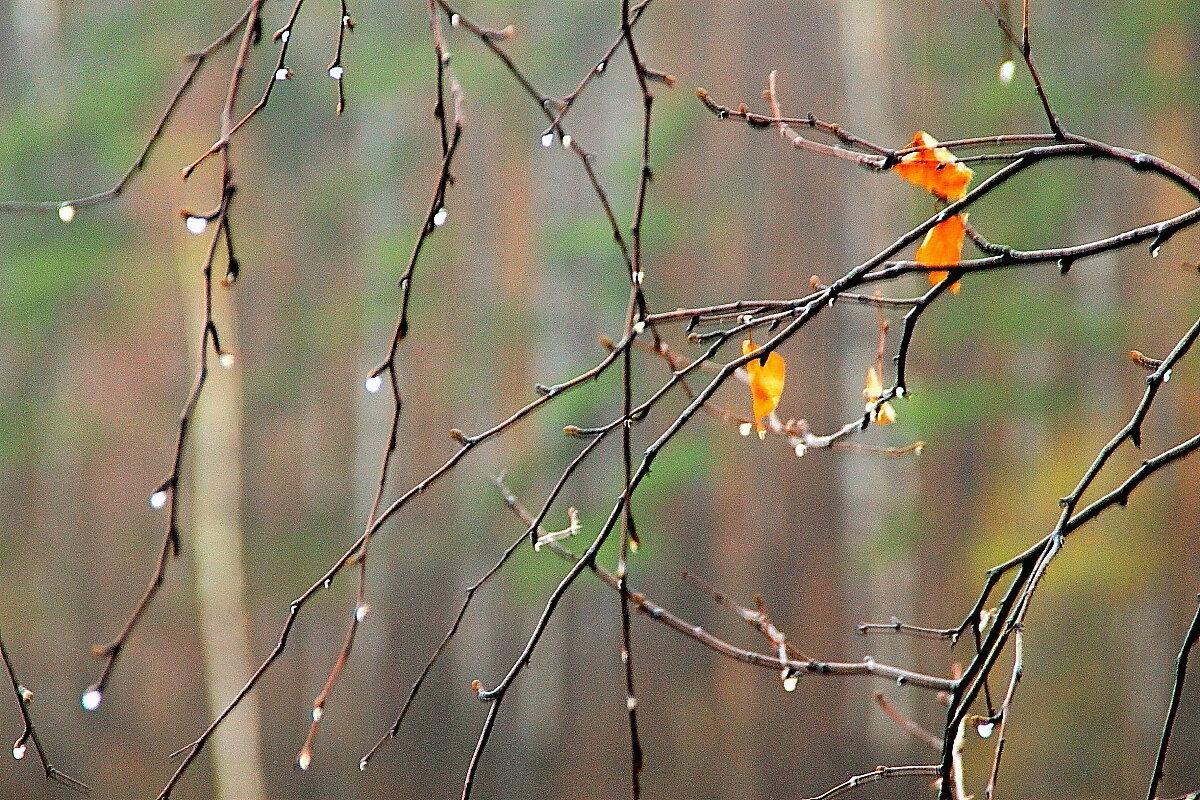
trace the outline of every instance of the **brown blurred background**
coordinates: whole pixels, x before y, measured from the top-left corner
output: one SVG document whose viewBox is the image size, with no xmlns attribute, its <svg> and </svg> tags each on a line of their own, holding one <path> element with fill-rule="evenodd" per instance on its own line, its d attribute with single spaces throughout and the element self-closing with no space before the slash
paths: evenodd
<svg viewBox="0 0 1200 800">
<path fill-rule="evenodd" d="M 211 376 L 184 499 L 184 554 L 119 664 L 100 710 L 86 714 L 77 700 L 98 669 L 87 649 L 114 636 L 147 580 L 166 519 L 145 498 L 169 472 L 176 418 L 193 376 L 203 238 L 186 233 L 177 210 L 214 205 L 214 166 L 181 183 L 177 171 L 215 140 L 232 51 L 209 66 L 130 191 L 63 224 L 53 212 L 0 216 L 0 622 L 55 765 L 95 786 L 95 798 L 153 798 L 173 768 L 166 755 L 190 741 L 274 642 L 288 607 L 362 531 L 381 456 L 389 409 L 361 380 L 385 354 L 403 270 L 437 173 L 426 6 L 357 2 L 345 60 L 348 113 L 335 118 L 335 85 L 326 75 L 340 10 L 327 0 L 304 5 L 288 61 L 296 75 L 236 140 L 235 231 L 244 277 L 216 310 L 237 367 Z M 1196 234 L 1183 233 L 1152 260 L 1143 247 L 1077 263 L 1066 277 L 1047 267 L 974 276 L 926 315 L 913 344 L 910 399 L 898 405 L 899 423 L 861 440 L 891 448 L 926 441 L 919 458 L 821 451 L 804 458 L 708 417 L 697 418 L 659 460 L 636 505 L 646 545 L 634 560 L 633 584 L 693 621 L 750 648 L 767 645 L 679 575 L 686 568 L 748 605 L 756 593 L 799 649 L 825 661 L 876 658 L 946 675 L 957 656 L 939 643 L 856 636 L 855 624 L 894 616 L 939 627 L 960 621 L 989 567 L 1037 541 L 1094 453 L 1133 412 L 1143 381 L 1127 350 L 1162 356 L 1197 315 Z M 715 119 L 696 102 L 694 88 L 760 109 L 766 73 L 779 69 L 785 113 L 813 114 L 895 147 L 921 128 L 942 139 L 1046 129 L 1027 74 L 1004 86 L 996 70 L 1009 54 L 982 2 L 657 2 L 636 29 L 647 61 L 679 79 L 675 88 L 655 87 L 654 170 L 645 229 L 647 289 L 654 310 L 805 293 L 810 274 L 832 279 L 926 217 L 932 206 L 910 185 L 787 148 L 774 134 Z M 327 712 L 310 771 L 291 767 L 355 601 L 348 575 L 308 606 L 281 661 L 228 727 L 242 736 L 201 756 L 175 797 L 454 798 L 485 711 L 467 686 L 502 676 L 564 565 L 527 551 L 486 589 L 399 737 L 361 774 L 356 762 L 385 730 L 468 587 L 521 530 L 489 483 L 499 473 L 534 507 L 578 448 L 561 426 L 602 424 L 620 410 L 613 379 L 586 385 L 488 445 L 384 528 L 373 550 L 367 624 Z M 417 271 L 413 329 L 400 354 L 406 405 L 390 496 L 424 478 L 456 449 L 446 430 L 480 431 L 599 358 L 598 336 L 620 334 L 628 282 L 595 198 L 572 154 L 538 146 L 545 119 L 480 43 L 448 28 L 453 64 L 466 92 L 466 131 L 444 227 L 434 235 Z M 1004 797 L 1120 798 L 1144 794 L 1178 649 L 1198 588 L 1198 461 L 1162 472 L 1129 503 L 1073 536 L 1036 597 L 1001 790 Z M 943 712 L 927 692 L 864 679 L 807 678 L 785 695 L 777 674 L 730 662 L 641 617 L 633 628 L 650 798 L 807 797 L 874 765 L 930 760 L 874 706 L 875 690 L 935 730 Z M 182 74 L 180 56 L 215 38 L 241 9 L 217 3 L 0 1 L 0 197 L 54 201 L 105 189 L 130 165 Z M 628 774 L 617 603 L 603 585 L 584 579 L 569 594 L 501 717 L 475 796 L 585 798 L 624 795 Z M 1070 129 L 1197 168 L 1197 3 L 1036 2 L 1034 44 L 1058 110 Z M 1023 248 L 1083 242 L 1178 213 L 1192 203 L 1171 185 L 1106 164 L 1085 161 L 1040 165 L 972 209 L 972 221 L 992 240 Z M 877 335 L 874 311 L 844 304 L 788 343 L 789 381 L 779 412 L 828 431 L 857 414 Z M 619 3 L 481 3 L 461 10 L 485 25 L 517 27 L 506 49 L 548 95 L 568 93 L 617 35 Z M 621 219 L 629 220 L 639 153 L 639 95 L 623 52 L 571 112 L 566 127 L 592 153 Z M 1197 370 L 1185 361 L 1157 403 L 1142 450 L 1150 455 L 1197 432 Z M 1164 793 L 1200 789 L 1200 688 L 1186 691 Z M 620 489 L 613 446 L 564 493 L 593 533 Z M 32 755 L 0 762 L 0 795 L 13 799 L 68 796 L 43 782 Z M 863 797 L 930 797 L 918 778 L 862 789 Z M 271 77 L 272 46 L 264 41 L 246 80 L 250 98 Z M 989 750 L 976 738 L 967 749 L 973 791 L 981 792 Z M 643 448 L 685 402 L 679 397 L 636 431 Z M 20 735 L 16 701 L 0 698 L 0 736 Z M 668 374 L 661 363 L 641 355 L 643 394 Z M 267 32 L 282 24 L 288 8 L 266 4 Z M 1125 452 L 1108 484 L 1138 463 Z M 731 391 L 721 399 L 741 412 L 746 397 Z"/>
</svg>

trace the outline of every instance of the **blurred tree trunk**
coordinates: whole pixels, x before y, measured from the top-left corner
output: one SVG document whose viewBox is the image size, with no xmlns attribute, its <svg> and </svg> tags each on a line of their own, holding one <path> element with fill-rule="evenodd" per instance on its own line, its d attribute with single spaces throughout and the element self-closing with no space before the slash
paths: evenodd
<svg viewBox="0 0 1200 800">
<path fill-rule="evenodd" d="M 914 607 L 914 560 L 905 538 L 892 529 L 902 508 L 912 502 L 902 473 L 912 469 L 907 462 L 869 454 L 842 454 L 836 460 L 843 505 L 847 573 L 845 589 L 851 607 L 877 620 L 893 615 L 910 620 Z M 895 146 L 907 140 L 898 123 L 894 103 L 898 96 L 891 78 L 900 67 L 894 54 L 901 50 L 896 31 L 900 23 L 892 5 L 878 0 L 838 0 L 836 22 L 844 87 L 840 123 L 874 141 Z M 891 194 L 877 184 L 888 177 L 857 171 L 846 175 L 842 188 L 845 268 L 860 262 L 893 241 L 905 222 Z M 842 408 L 862 409 L 865 371 L 873 362 L 879 331 L 856 315 L 838 315 L 841 345 L 836 351 L 845 356 L 840 365 Z M 882 660 L 911 664 L 912 649 L 902 637 L 872 639 L 871 652 Z M 869 730 L 881 754 L 893 752 L 900 735 L 894 725 L 881 715 L 872 715 Z M 901 693 L 895 700 L 901 705 L 909 698 Z M 884 372 L 894 375 L 887 361 Z"/>
</svg>

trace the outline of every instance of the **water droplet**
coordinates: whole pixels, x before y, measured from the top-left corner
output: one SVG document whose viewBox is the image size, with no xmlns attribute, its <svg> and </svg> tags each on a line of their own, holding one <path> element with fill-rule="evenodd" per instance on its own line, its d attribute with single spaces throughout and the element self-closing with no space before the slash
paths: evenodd
<svg viewBox="0 0 1200 800">
<path fill-rule="evenodd" d="M 100 707 L 103 698 L 101 692 L 97 689 L 89 689 L 82 695 L 81 704 L 84 710 L 89 711 L 95 711 Z"/>
<path fill-rule="evenodd" d="M 638 705 L 638 702 L 635 696 L 629 695 L 626 701 L 627 710 L 632 711 L 636 709 Z"/>
<path fill-rule="evenodd" d="M 795 445 L 795 453 L 797 457 L 804 457 L 807 452 L 807 446 L 802 442 Z"/>
<path fill-rule="evenodd" d="M 785 669 L 782 679 L 783 688 L 785 692 L 794 692 L 798 684 L 798 676 Z"/>
<path fill-rule="evenodd" d="M 641 334 L 646 328 L 646 324 L 644 320 L 640 320 L 633 325 L 633 332 Z"/>
<path fill-rule="evenodd" d="M 312 720 L 315 722 L 319 722 L 323 717 L 323 708 L 319 706 L 315 706 L 312 710 Z"/>
<path fill-rule="evenodd" d="M 33 698 L 33 692 L 23 685 L 18 685 L 18 693 L 22 702 L 27 703 L 31 702 Z"/>
<path fill-rule="evenodd" d="M 904 398 L 907 394 L 907 390 L 902 386 L 897 386 L 895 390 L 895 396 L 900 399 Z"/>
<path fill-rule="evenodd" d="M 363 757 L 359 763 L 359 767 L 360 771 L 365 771 L 367 767 L 368 763 L 367 757 Z"/>
<path fill-rule="evenodd" d="M 740 435 L 745 437 L 749 436 L 752 431 L 754 427 L 753 423 L 747 422 L 739 424 L 739 431 Z"/>
<path fill-rule="evenodd" d="M 977 727 L 977 732 L 980 737 L 986 739 L 992 735 L 994 727 L 994 723 L 990 721 L 981 722 Z"/>
<path fill-rule="evenodd" d="M 342 22 L 343 26 L 349 28 L 353 28 L 354 24 L 352 18 L 347 14 L 343 15 Z"/>
<path fill-rule="evenodd" d="M 461 16 L 457 13 L 453 13 L 450 18 L 450 22 L 452 27 L 458 27 L 461 22 Z"/>
<path fill-rule="evenodd" d="M 739 322 L 742 324 L 750 324 L 753 320 L 752 315 L 748 314 L 744 314 L 739 317 Z"/>
<path fill-rule="evenodd" d="M 356 607 L 355 612 L 355 617 L 356 621 L 361 622 L 364 620 L 370 608 L 368 604 L 363 604 Z"/>
<path fill-rule="evenodd" d="M 233 353 L 225 352 L 219 355 L 218 360 L 221 367 L 225 369 L 230 369 L 234 366 L 236 359 Z"/>
<path fill-rule="evenodd" d="M 1005 84 L 1010 84 L 1015 77 L 1016 65 L 1012 59 L 1009 59 L 1000 64 L 998 71 L 998 76 L 1000 81 Z"/>
<path fill-rule="evenodd" d="M 291 70 L 286 67 L 279 67 L 275 73 L 275 81 L 284 81 L 289 80 L 292 76 Z"/>
<path fill-rule="evenodd" d="M 327 589 L 331 587 L 332 579 L 330 578 L 326 578 L 323 582 L 323 588 Z"/>
<path fill-rule="evenodd" d="M 296 765 L 302 771 L 306 771 L 310 766 L 312 758 L 311 753 L 306 750 L 298 754 Z"/>
<path fill-rule="evenodd" d="M 288 42 L 290 38 L 290 30 L 286 29 L 280 33 L 280 41 L 284 43 Z"/>
<path fill-rule="evenodd" d="M 19 760 L 23 759 L 26 753 L 27 746 L 24 741 L 18 740 L 18 742 L 13 746 L 12 753 L 14 759 Z"/>
<path fill-rule="evenodd" d="M 1150 254 L 1153 258 L 1157 258 L 1159 255 L 1161 250 L 1161 246 L 1156 245 L 1150 248 Z"/>
<path fill-rule="evenodd" d="M 569 134 L 562 136 L 562 147 L 565 149 L 571 149 L 573 142 L 573 137 Z"/>
<path fill-rule="evenodd" d="M 382 377 L 378 375 L 370 375 L 365 379 L 364 384 L 366 391 L 370 393 L 378 393 L 382 387 L 383 381 Z"/>
<path fill-rule="evenodd" d="M 541 135 L 540 142 L 541 146 L 546 148 L 550 147 L 553 143 L 554 137 L 552 131 L 547 131 Z"/>
<path fill-rule="evenodd" d="M 606 61 L 600 61 L 595 66 L 594 70 L 597 75 L 603 74 L 607 67 Z"/>
<path fill-rule="evenodd" d="M 446 223 L 448 216 L 448 212 L 445 208 L 441 208 L 433 215 L 432 220 L 433 224 L 438 227 L 442 226 Z"/>
<path fill-rule="evenodd" d="M 1165 384 L 1165 382 L 1169 382 L 1172 376 L 1172 369 L 1167 369 L 1163 374 L 1162 380 Z"/>
<path fill-rule="evenodd" d="M 202 234 L 206 231 L 208 224 L 208 219 L 204 217 L 192 215 L 187 217 L 185 221 L 186 228 L 191 234 L 196 235 Z"/>
<path fill-rule="evenodd" d="M 58 207 L 58 215 L 61 221 L 65 223 L 69 223 L 75 218 L 76 210 L 74 206 L 70 204 L 64 204 Z"/>
<path fill-rule="evenodd" d="M 335 80 L 341 80 L 344 74 L 344 68 L 338 64 L 329 68 L 329 76 Z"/>
<path fill-rule="evenodd" d="M 152 493 L 147 501 L 152 509 L 161 509 L 167 504 L 168 498 L 168 491 L 161 489 Z"/>
</svg>

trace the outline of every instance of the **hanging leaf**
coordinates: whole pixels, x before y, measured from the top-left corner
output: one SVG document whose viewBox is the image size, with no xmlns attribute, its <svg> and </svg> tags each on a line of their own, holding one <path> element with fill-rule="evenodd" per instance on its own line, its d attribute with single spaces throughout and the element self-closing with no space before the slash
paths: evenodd
<svg viewBox="0 0 1200 800">
<path fill-rule="evenodd" d="M 877 403 L 883 394 L 883 385 L 879 373 L 875 367 L 869 367 L 866 374 L 866 383 L 863 393 L 866 404 L 866 410 L 870 413 L 872 421 L 879 425 L 886 425 L 895 422 L 896 416 L 894 408 L 890 402 Z"/>
<path fill-rule="evenodd" d="M 766 358 L 764 363 L 758 358 L 753 359 L 745 365 L 751 391 L 754 422 L 760 439 L 765 439 L 767 429 L 761 421 L 775 411 L 782 394 L 785 380 L 786 364 L 782 356 L 773 351 Z M 751 338 L 742 342 L 743 355 L 747 355 L 757 349 Z"/>
<path fill-rule="evenodd" d="M 927 190 L 942 200 L 951 202 L 962 199 L 973 176 L 973 170 L 958 161 L 948 149 L 938 146 L 937 140 L 920 130 L 908 146 L 920 148 L 904 156 L 892 169 L 904 179 Z"/>
<path fill-rule="evenodd" d="M 935 267 L 956 264 L 961 261 L 967 214 L 959 214 L 948 219 L 932 228 L 916 251 L 914 260 L 926 266 Z M 927 273 L 930 284 L 935 284 L 946 278 L 949 273 L 943 270 L 932 270 Z M 960 288 L 960 282 L 955 282 L 950 288 L 950 292 L 957 293 Z"/>
</svg>

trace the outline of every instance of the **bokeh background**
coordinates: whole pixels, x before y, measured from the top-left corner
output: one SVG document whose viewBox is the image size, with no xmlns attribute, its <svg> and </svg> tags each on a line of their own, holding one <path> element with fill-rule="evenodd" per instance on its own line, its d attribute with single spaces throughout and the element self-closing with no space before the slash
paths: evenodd
<svg viewBox="0 0 1200 800">
<path fill-rule="evenodd" d="M 178 413 L 192 380 L 198 329 L 199 266 L 207 238 L 186 234 L 178 210 L 214 206 L 215 166 L 181 183 L 178 170 L 215 140 L 232 51 L 208 66 L 147 165 L 123 196 L 62 223 L 54 212 L 0 215 L 0 622 L 54 763 L 108 798 L 154 797 L 173 768 L 166 755 L 190 741 L 274 642 L 289 605 L 362 530 L 385 441 L 387 399 L 363 392 L 363 375 L 385 355 L 403 270 L 437 173 L 432 57 L 425 3 L 356 2 L 345 62 L 348 111 L 338 118 L 328 66 L 341 10 L 329 0 L 309 0 L 294 30 L 289 64 L 296 74 L 237 139 L 235 228 L 244 277 L 216 310 L 237 367 L 214 374 L 203 399 L 184 502 L 184 555 L 121 660 L 99 712 L 83 712 L 78 697 L 98 669 L 88 649 L 114 636 L 146 583 L 166 520 L 145 499 L 169 471 Z M 633 565 L 635 587 L 732 641 L 762 650 L 766 644 L 679 575 L 685 568 L 748 605 L 756 593 L 799 649 L 826 661 L 875 657 L 946 675 L 957 656 L 939 643 L 856 636 L 856 623 L 897 617 L 934 626 L 958 622 L 988 568 L 1043 536 L 1085 464 L 1134 409 L 1143 381 L 1127 350 L 1163 355 L 1199 311 L 1196 235 L 1183 233 L 1152 260 L 1142 247 L 1077 263 L 1066 277 L 1047 267 L 974 276 L 925 316 L 913 349 L 910 399 L 899 405 L 900 422 L 860 441 L 889 448 L 925 441 L 919 458 L 823 450 L 805 458 L 701 416 L 659 460 L 637 506 L 645 545 Z M 1004 86 L 996 69 L 1008 56 L 993 18 L 979 1 L 658 2 L 637 28 L 646 60 L 679 80 L 655 89 L 652 184 L 645 230 L 647 289 L 654 309 L 804 294 L 811 274 L 835 278 L 931 212 L 927 196 L 900 181 L 789 149 L 775 135 L 707 114 L 693 89 L 759 108 L 766 73 L 779 69 L 785 111 L 836 120 L 862 136 L 897 147 L 922 128 L 942 139 L 1046 129 L 1027 74 Z M 564 565 L 526 551 L 485 590 L 399 737 L 360 774 L 357 760 L 385 730 L 468 587 L 521 530 L 489 483 L 499 473 L 534 507 L 578 447 L 560 428 L 608 421 L 620 406 L 614 381 L 583 386 L 480 451 L 387 526 L 373 549 L 368 622 L 328 710 L 310 771 L 291 766 L 353 607 L 353 580 L 343 577 L 308 607 L 278 665 L 228 726 L 236 737 L 201 756 L 175 797 L 454 798 L 485 711 L 467 684 L 502 676 Z M 400 356 L 406 405 L 391 495 L 421 480 L 456 449 L 446 430 L 480 431 L 599 358 L 598 337 L 620 335 L 628 278 L 574 155 L 537 144 L 545 120 L 493 56 L 463 31 L 447 31 L 466 97 L 466 132 L 442 227 L 418 267 L 413 328 Z M 1162 472 L 1129 503 L 1073 536 L 1036 597 L 1001 792 L 1008 797 L 1124 798 L 1144 793 L 1177 652 L 1198 588 L 1198 461 Z M 922 763 L 931 757 L 878 711 L 873 691 L 936 730 L 942 709 L 927 693 L 872 680 L 807 678 L 786 695 L 776 674 L 727 661 L 647 619 L 635 619 L 634 635 L 650 798 L 806 797 L 880 763 Z M 241 11 L 235 3 L 2 0 L 0 4 L 0 198 L 55 201 L 107 189 L 131 163 L 184 71 L 180 57 L 213 39 Z M 616 603 L 605 587 L 586 579 L 572 590 L 502 715 L 475 796 L 586 798 L 626 793 L 628 766 Z M 1197 3 L 1036 2 L 1034 43 L 1052 97 L 1070 129 L 1197 168 Z M 972 209 L 972 221 L 994 241 L 1027 248 L 1083 242 L 1180 212 L 1192 203 L 1172 186 L 1102 162 L 1040 165 Z M 517 28 L 506 49 L 548 95 L 566 94 L 617 35 L 618 2 L 484 2 L 461 9 L 482 24 Z M 874 360 L 875 312 L 845 304 L 786 346 L 790 381 L 779 412 L 827 432 L 861 411 L 862 374 Z M 588 90 L 566 123 L 595 161 L 621 219 L 629 220 L 639 154 L 639 96 L 624 54 Z M 1142 451 L 1151 454 L 1197 432 L 1197 369 L 1185 361 L 1156 404 Z M 1164 793 L 1200 789 L 1200 688 L 1187 687 Z M 564 494 L 593 532 L 620 488 L 613 447 Z M 33 756 L 0 762 L 0 795 L 13 799 L 71 796 L 42 780 Z M 863 797 L 931 797 L 925 780 L 863 788 Z M 271 77 L 272 46 L 264 41 L 246 78 L 249 98 Z M 981 791 L 988 749 L 975 738 L 967 750 L 973 790 Z M 15 701 L 0 698 L 0 738 L 21 733 Z M 667 375 L 661 363 L 641 355 L 642 392 Z M 636 432 L 643 447 L 668 420 L 664 409 Z M 283 24 L 288 8 L 266 4 L 267 32 Z M 1130 452 L 1114 460 L 1119 475 L 1138 463 Z M 721 401 L 741 412 L 747 398 L 731 391 Z"/>
</svg>

